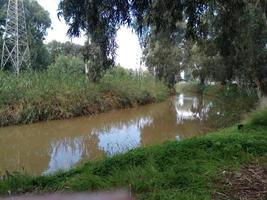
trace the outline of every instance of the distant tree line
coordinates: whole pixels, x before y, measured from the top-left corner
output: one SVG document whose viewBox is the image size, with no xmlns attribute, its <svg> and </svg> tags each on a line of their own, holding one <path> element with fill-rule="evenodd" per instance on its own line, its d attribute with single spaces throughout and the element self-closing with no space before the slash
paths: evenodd
<svg viewBox="0 0 267 200">
<path fill-rule="evenodd" d="M 77 36 L 84 30 L 88 36 L 88 51 L 86 56 L 97 62 L 94 66 L 96 75 L 100 75 L 100 72 L 112 66 L 117 45 L 115 39 L 117 31 L 121 25 L 129 25 L 138 32 L 145 49 L 144 56 L 147 65 L 157 76 L 172 85 L 180 78 L 176 75 L 182 70 L 190 71 L 193 77 L 198 78 L 202 84 L 209 80 L 224 84 L 236 82 L 239 87 L 257 87 L 259 95 L 267 94 L 267 47 L 267 2 L 263 0 L 237 0 L 233 1 L 215 0 L 191 0 L 187 1 L 181 0 L 150 0 L 146 1 L 140 0 L 128 0 L 124 1 L 112 0 L 79 0 L 61 0 L 59 7 L 59 15 L 64 17 L 69 26 L 68 35 Z M 90 47 L 97 47 L 98 51 L 91 51 Z"/>
<path fill-rule="evenodd" d="M 62 56 L 60 55 L 67 56 L 78 57 L 82 59 L 83 59 L 83 56 L 84 46 L 76 44 L 69 42 L 63 42 L 65 43 L 59 42 L 54 40 L 54 41 L 49 42 L 46 46 L 48 51 L 50 55 L 50 62 L 54 63 L 57 57 Z"/>
</svg>

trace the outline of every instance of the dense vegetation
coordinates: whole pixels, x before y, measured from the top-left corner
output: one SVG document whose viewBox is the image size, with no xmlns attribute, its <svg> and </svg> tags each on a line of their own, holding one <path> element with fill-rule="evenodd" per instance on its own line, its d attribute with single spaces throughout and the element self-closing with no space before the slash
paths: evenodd
<svg viewBox="0 0 267 200">
<path fill-rule="evenodd" d="M 228 113 L 232 102 L 242 113 L 248 112 L 247 107 L 252 107 L 256 98 L 267 94 L 267 4 L 265 0 L 237 0 L 233 1 L 213 0 L 200 0 L 194 1 L 174 0 L 127 0 L 123 1 L 113 0 L 60 0 L 58 15 L 63 17 L 69 26 L 68 34 L 72 37 L 79 36 L 83 30 L 89 39 L 83 46 L 53 41 L 45 46 L 43 42 L 47 30 L 51 25 L 49 14 L 36 1 L 25 0 L 26 16 L 31 53 L 32 71 L 24 71 L 18 76 L 11 73 L 11 67 L 7 66 L 0 74 L 0 126 L 3 126 L 94 114 L 117 108 L 121 108 L 161 101 L 167 98 L 170 93 L 170 87 L 183 79 L 196 81 L 189 84 L 176 86 L 178 90 L 184 90 L 216 96 L 212 112 L 222 117 L 213 123 L 220 127 L 240 117 L 240 113 Z M 122 187 L 128 187 L 140 199 L 210 199 L 214 188 L 214 183 L 224 170 L 236 170 L 241 166 L 256 160 L 267 166 L 267 123 L 267 113 L 266 109 L 253 114 L 246 124 L 226 129 L 201 137 L 178 142 L 168 142 L 161 145 L 133 150 L 125 154 L 88 163 L 75 169 L 48 176 L 35 177 L 25 174 L 6 172 L 6 176 L 0 177 L 0 194 L 9 194 L 39 191 L 78 191 L 108 189 Z M 116 46 L 116 32 L 123 25 L 128 25 L 139 33 L 140 41 L 144 48 L 143 58 L 150 73 L 139 74 L 115 66 Z M 2 0 L 0 12 L 1 38 L 5 21 L 6 0 Z M 225 102 L 225 106 L 219 109 L 216 105 L 218 100 Z M 186 77 L 180 76 L 183 70 Z"/>
<path fill-rule="evenodd" d="M 145 57 L 147 65 L 151 67 L 158 77 L 167 81 L 171 84 L 175 83 L 175 77 L 177 80 L 177 71 L 185 70 L 203 83 L 209 80 L 224 83 L 236 81 L 239 87 L 257 87 L 259 96 L 267 93 L 266 85 L 267 71 L 266 63 L 267 55 L 266 42 L 267 44 L 267 22 L 266 18 L 267 8 L 266 0 L 251 1 L 247 0 L 226 1 L 216 0 L 210 0 L 188 1 L 179 0 L 175 1 L 169 0 L 142 1 L 138 0 L 119 1 L 113 0 L 108 1 L 98 0 L 87 1 L 61 0 L 59 7 L 59 14 L 63 16 L 66 21 L 69 25 L 69 35 L 76 36 L 80 34 L 81 30 L 86 32 L 90 41 L 89 49 L 95 46 L 99 46 L 98 51 L 88 51 L 88 58 L 97 57 L 96 61 L 103 60 L 101 63 L 97 63 L 96 67 L 98 72 L 107 68 L 114 57 L 109 55 L 114 55 L 116 48 L 115 36 L 119 26 L 127 24 L 134 28 L 140 35 L 147 53 Z M 177 56 L 177 51 L 182 52 L 182 56 Z M 158 60 L 158 55 L 165 55 L 160 58 Z"/>
<path fill-rule="evenodd" d="M 63 119 L 78 116 L 89 115 L 117 108 L 121 108 L 164 100 L 169 94 L 169 90 L 164 84 L 148 74 L 139 75 L 133 72 L 124 70 L 118 67 L 113 70 L 109 68 L 114 67 L 113 63 L 104 58 L 92 57 L 88 61 L 87 57 L 88 51 L 98 52 L 98 47 L 89 48 L 87 43 L 83 46 L 69 42 L 61 43 L 56 41 L 52 41 L 45 45 L 43 41 L 51 24 L 49 13 L 42 8 L 36 1 L 26 0 L 25 5 L 29 44 L 31 51 L 31 65 L 32 69 L 28 71 L 22 67 L 20 76 L 12 75 L 12 66 L 6 65 L 4 70 L 0 72 L 0 126 L 29 123 L 33 122 L 56 119 Z M 0 1 L 0 23 L 2 29 L 1 34 L 4 32 L 4 27 L 6 18 L 7 0 Z M 97 62 L 101 64 L 102 62 L 109 63 L 109 67 L 99 70 Z M 85 68 L 85 59 L 87 66 L 91 61 L 92 65 L 88 66 L 89 76 Z M 2 45 L 2 35 L 1 36 L 0 45 Z"/>
<path fill-rule="evenodd" d="M 13 74 L 4 72 L 0 72 L 0 125 L 3 126 L 15 124 L 28 123 L 47 120 L 68 118 L 78 116 L 95 114 L 117 108 L 121 108 L 161 101 L 165 99 L 169 96 L 169 89 L 161 82 L 156 80 L 148 74 L 139 75 L 121 68 L 116 68 L 106 73 L 98 83 L 91 83 L 83 73 L 83 62 L 79 59 L 75 57 L 67 57 L 61 56 L 56 60 L 55 64 L 49 67 L 48 71 L 40 72 L 26 72 L 17 77 Z"/>
<path fill-rule="evenodd" d="M 84 49 L 82 45 L 75 44 L 70 42 L 66 42 L 64 43 L 53 40 L 46 45 L 48 51 L 50 55 L 50 62 L 53 63 L 56 61 L 57 57 L 62 56 L 69 56 L 74 57 L 83 58 L 83 53 Z"/>
<path fill-rule="evenodd" d="M 55 175 L 42 177 L 33 177 L 28 175 L 16 174 L 7 174 L 0 182 L 0 193 L 2 194 L 38 191 L 60 191 L 64 190 L 73 191 L 90 191 L 120 187 L 127 187 L 137 195 L 138 199 L 197 199 L 211 199 L 215 184 L 222 177 L 223 171 L 237 170 L 243 165 L 255 161 L 260 162 L 263 166 L 267 166 L 266 154 L 267 152 L 267 142 L 266 127 L 267 117 L 266 110 L 254 114 L 252 118 L 248 120 L 247 124 L 240 130 L 235 127 L 225 129 L 216 133 L 212 133 L 204 137 L 194 138 L 180 142 L 168 142 L 162 145 L 132 150 L 124 155 L 120 155 L 95 162 L 91 162 L 70 171 L 59 173 Z"/>
</svg>

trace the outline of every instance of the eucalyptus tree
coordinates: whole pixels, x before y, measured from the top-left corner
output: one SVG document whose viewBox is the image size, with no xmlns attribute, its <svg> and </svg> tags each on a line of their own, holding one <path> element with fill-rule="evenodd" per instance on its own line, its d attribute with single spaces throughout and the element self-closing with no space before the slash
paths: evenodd
<svg viewBox="0 0 267 200">
<path fill-rule="evenodd" d="M 219 52 L 223 59 L 226 75 L 226 80 L 231 81 L 237 81 L 240 87 L 257 85 L 259 97 L 264 93 L 267 94 L 267 71 L 266 66 L 267 51 L 266 47 L 267 41 L 267 22 L 266 18 L 267 8 L 267 3 L 264 1 L 237 0 L 239 1 L 228 2 L 224 1 L 216 1 L 216 7 L 212 10 L 213 14 L 212 22 L 214 35 L 214 42 Z"/>
<path fill-rule="evenodd" d="M 131 25 L 141 35 L 153 32 L 158 33 L 164 32 L 168 34 L 168 38 L 175 39 L 179 31 L 179 26 L 180 22 L 186 22 L 186 32 L 184 35 L 184 40 L 191 40 L 195 41 L 199 48 L 203 49 L 203 53 L 212 59 L 220 58 L 220 64 L 216 66 L 219 70 L 207 68 L 207 73 L 212 74 L 214 78 L 219 78 L 218 71 L 224 72 L 220 81 L 224 84 L 227 82 L 237 81 L 242 85 L 256 85 L 258 89 L 262 93 L 266 93 L 266 78 L 267 78 L 265 61 L 266 53 L 266 27 L 267 5 L 266 0 L 237 0 L 233 1 L 217 0 L 150 0 L 145 1 L 141 0 L 61 0 L 59 7 L 59 15 L 63 16 L 69 25 L 69 35 L 74 36 L 78 36 L 83 29 L 89 37 L 87 59 L 93 58 L 98 61 L 97 65 L 92 65 L 97 76 L 101 74 L 101 72 L 110 67 L 114 60 L 116 45 L 115 39 L 117 31 L 121 25 L 126 24 Z M 91 47 L 99 49 L 94 51 L 89 50 Z M 212 51 L 208 50 L 211 43 Z M 204 65 L 208 66 L 206 60 Z"/>
<path fill-rule="evenodd" d="M 119 28 L 122 24 L 130 23 L 129 5 L 128 1 L 120 0 L 78 0 L 62 0 L 59 5 L 59 15 L 64 17 L 64 18 L 69 25 L 68 35 L 73 36 L 79 36 L 83 30 L 89 38 L 86 44 L 86 50 L 84 56 L 87 61 L 93 62 L 90 66 L 90 73 L 92 81 L 97 81 L 101 76 L 102 72 L 108 69 L 113 66 L 115 57 L 116 47 L 116 33 Z"/>
<path fill-rule="evenodd" d="M 46 47 L 43 42 L 47 33 L 48 28 L 52 27 L 51 26 L 51 20 L 48 11 L 45 10 L 37 1 L 33 0 L 24 0 L 24 2 L 26 13 L 26 19 L 28 27 L 28 33 L 30 49 L 31 56 L 31 60 L 33 69 L 38 70 L 46 69 L 47 67 L 50 63 L 49 54 Z"/>
</svg>

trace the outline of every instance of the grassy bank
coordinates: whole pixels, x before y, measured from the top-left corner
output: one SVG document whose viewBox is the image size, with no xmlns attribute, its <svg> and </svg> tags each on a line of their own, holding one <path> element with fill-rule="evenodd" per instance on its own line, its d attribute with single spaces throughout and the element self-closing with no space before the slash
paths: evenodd
<svg viewBox="0 0 267 200">
<path fill-rule="evenodd" d="M 161 82 L 154 80 L 154 78 L 148 75 L 136 75 L 121 68 L 117 68 L 110 71 L 97 83 L 89 82 L 84 75 L 79 72 L 73 71 L 65 71 L 59 70 L 55 67 L 48 70 L 49 71 L 36 73 L 24 73 L 17 77 L 15 75 L 3 72 L 0 72 L 0 126 L 31 123 L 41 121 L 59 119 L 64 119 L 78 116 L 89 115 L 107 111 L 112 109 L 129 107 L 144 104 L 161 101 L 165 99 L 169 96 L 169 89 Z"/>
<path fill-rule="evenodd" d="M 215 184 L 222 176 L 225 170 L 232 171 L 237 170 L 242 166 L 256 160 L 263 163 L 267 166 L 267 115 L 266 110 L 254 114 L 244 127 L 240 130 L 235 127 L 225 129 L 208 135 L 179 142 L 168 142 L 162 145 L 145 148 L 140 148 L 121 155 L 94 162 L 90 162 L 80 167 L 67 172 L 45 177 L 33 177 L 25 175 L 15 174 L 10 174 L 4 177 L 0 184 L 0 194 L 32 192 L 63 191 L 91 191 L 115 188 L 125 187 L 132 191 L 139 199 L 170 199 L 193 200 L 212 199 L 212 194 L 215 189 Z"/>
</svg>

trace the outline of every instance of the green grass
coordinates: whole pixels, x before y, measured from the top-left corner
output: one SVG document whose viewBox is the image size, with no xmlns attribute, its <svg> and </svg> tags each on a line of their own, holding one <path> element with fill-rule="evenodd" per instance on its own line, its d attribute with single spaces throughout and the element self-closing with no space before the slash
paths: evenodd
<svg viewBox="0 0 267 200">
<path fill-rule="evenodd" d="M 5 126 L 9 125 L 22 124 L 48 120 L 69 118 L 78 116 L 89 115 L 107 111 L 111 109 L 129 107 L 137 105 L 161 101 L 165 99 L 170 95 L 169 90 L 162 82 L 156 80 L 149 75 L 138 76 L 120 68 L 117 68 L 110 71 L 101 79 L 99 83 L 93 83 L 88 81 L 85 76 L 79 72 L 70 72 L 60 71 L 52 67 L 49 71 L 35 73 L 33 72 L 22 73 L 18 77 L 12 74 L 4 72 L 0 72 L 0 126 Z"/>
<path fill-rule="evenodd" d="M 249 123 L 240 131 L 235 127 L 224 129 L 218 132 L 212 133 L 206 136 L 193 138 L 179 142 L 168 142 L 161 145 L 137 149 L 124 154 L 98 161 L 90 162 L 80 167 L 64 172 L 49 176 L 34 177 L 20 174 L 14 174 L 10 175 L 0 182 L 0 194 L 33 192 L 62 191 L 93 191 L 124 187 L 128 188 L 140 199 L 169 199 L 194 200 L 210 199 L 214 188 L 214 181 L 222 177 L 223 170 L 237 170 L 243 165 L 258 159 L 263 159 L 265 163 L 267 160 L 267 128 L 266 124 Z M 255 120 L 259 115 L 255 119 L 253 115 L 251 120 Z"/>
<path fill-rule="evenodd" d="M 252 113 L 249 120 L 249 123 L 255 126 L 266 126 L 267 128 L 267 108 L 265 109 L 263 109 L 263 110 Z"/>
</svg>

